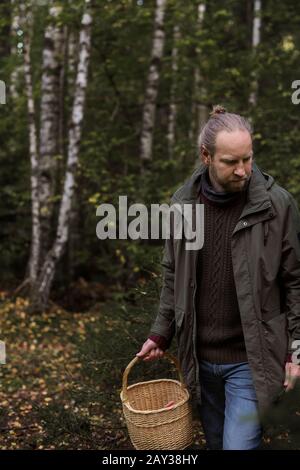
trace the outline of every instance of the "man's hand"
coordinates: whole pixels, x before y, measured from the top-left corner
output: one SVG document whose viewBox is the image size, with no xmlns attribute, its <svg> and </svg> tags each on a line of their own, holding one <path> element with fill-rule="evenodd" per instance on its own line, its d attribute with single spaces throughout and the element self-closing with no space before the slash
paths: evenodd
<svg viewBox="0 0 300 470">
<path fill-rule="evenodd" d="M 300 365 L 292 363 L 293 362 L 287 362 L 285 368 L 286 375 L 285 378 L 284 386 L 286 387 L 286 391 L 293 389 L 295 384 L 296 380 L 300 378 Z"/>
<path fill-rule="evenodd" d="M 158 347 L 158 346 L 155 342 L 150 339 L 147 339 L 145 343 L 143 345 L 141 349 L 136 355 L 138 357 L 143 358 L 144 361 L 153 360 L 157 359 L 163 356 L 164 355 L 164 351 Z"/>
</svg>

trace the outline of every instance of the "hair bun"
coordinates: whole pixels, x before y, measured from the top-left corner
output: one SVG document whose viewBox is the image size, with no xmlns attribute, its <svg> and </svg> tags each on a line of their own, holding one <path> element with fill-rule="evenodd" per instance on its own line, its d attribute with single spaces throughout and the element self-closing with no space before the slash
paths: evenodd
<svg viewBox="0 0 300 470">
<path fill-rule="evenodd" d="M 223 106 L 219 105 L 215 105 L 217 106 L 213 106 L 213 109 L 211 113 L 210 112 L 210 117 L 214 117 L 219 114 L 223 114 L 226 113 L 226 109 Z"/>
</svg>

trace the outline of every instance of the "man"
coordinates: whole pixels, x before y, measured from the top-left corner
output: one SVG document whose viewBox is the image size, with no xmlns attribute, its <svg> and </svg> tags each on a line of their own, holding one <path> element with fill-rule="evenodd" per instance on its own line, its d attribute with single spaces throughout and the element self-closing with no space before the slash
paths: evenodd
<svg viewBox="0 0 300 470">
<path fill-rule="evenodd" d="M 249 122 L 239 115 L 226 112 L 224 108 L 217 106 L 200 134 L 199 142 L 202 164 L 187 183 L 178 190 L 173 197 L 172 203 L 204 204 L 204 244 L 201 250 L 195 251 L 185 249 L 185 240 L 169 239 L 166 243 L 163 265 L 165 269 L 159 311 L 149 337 L 137 355 L 147 361 L 161 357 L 175 334 L 178 342 L 178 354 L 186 382 L 194 398 L 198 401 L 201 419 L 209 449 L 257 449 L 261 441 L 261 417 L 284 387 L 289 391 L 300 374 L 300 366 L 290 360 L 294 346 L 293 341 L 300 338 L 300 217 L 294 200 L 288 192 L 276 184 L 271 176 L 261 172 L 253 162 L 252 131 Z"/>
</svg>

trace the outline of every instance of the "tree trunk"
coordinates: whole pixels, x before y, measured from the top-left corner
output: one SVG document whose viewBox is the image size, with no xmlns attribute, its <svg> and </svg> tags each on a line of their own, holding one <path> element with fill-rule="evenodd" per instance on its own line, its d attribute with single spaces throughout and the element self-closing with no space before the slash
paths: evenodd
<svg viewBox="0 0 300 470">
<path fill-rule="evenodd" d="M 253 26 L 252 35 L 252 47 L 253 55 L 255 58 L 257 47 L 260 43 L 261 21 L 261 0 L 254 0 Z M 252 75 L 251 92 L 250 91 L 249 101 L 250 105 L 255 106 L 257 102 L 257 95 L 258 87 L 257 76 L 254 70 Z"/>
<path fill-rule="evenodd" d="M 190 132 L 190 139 L 193 143 L 198 136 L 202 128 L 206 122 L 208 117 L 208 110 L 206 105 L 205 100 L 207 93 L 200 67 L 197 65 L 194 72 L 194 94 L 192 108 L 192 120 Z M 199 31 L 202 28 L 204 17 L 206 10 L 206 4 L 202 2 L 198 5 L 198 17 L 197 22 Z M 200 51 L 198 47 L 196 49 L 197 64 L 201 63 L 200 58 Z"/>
<path fill-rule="evenodd" d="M 64 153 L 65 126 L 65 96 L 66 90 L 65 83 L 66 79 L 67 63 L 67 49 L 68 45 L 67 34 L 67 27 L 65 26 L 63 30 L 63 36 L 62 45 L 63 43 L 62 52 L 62 57 L 60 70 L 59 81 L 59 101 L 58 114 L 59 112 L 58 146 L 59 162 L 62 162 Z"/>
<path fill-rule="evenodd" d="M 147 81 L 143 111 L 141 136 L 140 145 L 140 156 L 142 168 L 146 162 L 151 161 L 152 157 L 152 151 L 153 133 L 155 121 L 155 112 L 160 74 L 159 70 L 163 53 L 165 39 L 164 26 L 164 19 L 167 1 L 168 0 L 156 0 L 153 42 L 151 56 L 151 61 Z"/>
<path fill-rule="evenodd" d="M 167 136 L 168 146 L 168 154 L 170 159 L 172 159 L 174 155 L 175 136 L 176 120 L 177 115 L 176 92 L 176 87 L 178 68 L 178 42 L 180 38 L 180 30 L 178 26 L 179 25 L 175 25 L 173 31 L 173 37 L 172 60 L 172 81 L 170 97 L 170 106 L 169 111 L 168 130 Z"/>
<path fill-rule="evenodd" d="M 68 283 L 70 283 L 74 280 L 75 272 L 74 265 L 77 263 L 74 263 L 76 250 L 80 249 L 80 240 L 81 236 L 80 234 L 82 226 L 80 223 L 80 194 L 75 190 L 72 203 L 70 210 L 69 237 L 68 245 L 67 258 L 67 275 Z M 75 187 L 78 188 L 78 186 Z"/>
<path fill-rule="evenodd" d="M 47 27 L 45 33 L 45 41 L 43 53 L 43 60 L 41 84 L 40 130 L 40 143 L 39 147 L 40 165 L 40 195 L 41 239 L 41 263 L 43 263 L 46 254 L 50 246 L 53 209 L 53 200 L 55 193 L 55 187 L 59 138 L 59 125 L 60 77 L 63 49 L 63 29 L 56 24 L 62 9 L 60 6 L 51 6 L 49 10 L 50 18 L 50 23 Z"/>
<path fill-rule="evenodd" d="M 23 4 L 18 5 L 16 0 L 11 0 L 11 10 L 12 14 L 11 27 L 11 56 L 15 58 L 18 56 L 17 42 L 18 40 L 18 32 L 21 31 L 21 26 L 20 9 L 25 7 Z M 15 100 L 18 96 L 17 89 L 18 80 L 20 75 L 23 71 L 22 66 L 16 65 L 14 69 L 11 74 L 10 81 L 10 93 L 11 97 Z"/>
<path fill-rule="evenodd" d="M 79 245 L 80 241 L 79 226 L 80 228 L 79 205 L 80 197 L 75 190 L 70 210 L 70 214 L 69 237 L 67 251 L 68 249 L 67 264 L 67 273 L 68 283 L 72 282 L 74 275 L 74 260 L 75 252 Z M 74 31 L 70 31 L 68 35 L 67 48 L 67 85 L 69 98 L 74 96 L 74 87 L 76 75 L 77 56 L 76 52 L 78 46 L 77 35 Z"/>
<path fill-rule="evenodd" d="M 67 26 L 65 26 L 63 32 L 63 38 L 62 57 L 59 80 L 59 103 L 58 112 L 59 116 L 58 123 L 58 137 L 57 142 L 58 158 L 56 162 L 56 182 L 55 187 L 57 188 L 56 192 L 57 194 L 62 193 L 62 185 L 65 169 L 65 162 L 63 157 L 66 153 L 65 143 L 67 139 L 66 131 L 69 127 L 71 118 L 69 110 L 69 103 L 72 103 L 74 98 L 74 87 L 76 71 L 76 59 L 78 52 L 76 48 L 77 44 L 74 42 L 75 36 L 69 34 Z M 70 57 L 70 42 L 72 42 L 72 57 Z M 70 83 L 70 70 L 72 75 L 72 80 Z M 72 62 L 72 66 L 70 68 L 70 61 Z"/>
<path fill-rule="evenodd" d="M 69 136 L 67 165 L 62 200 L 61 200 L 56 238 L 50 251 L 48 252 L 39 277 L 36 284 L 34 296 L 32 300 L 32 309 L 36 311 L 43 311 L 47 304 L 52 283 L 55 273 L 56 266 L 62 255 L 67 242 L 69 233 L 70 211 L 74 192 L 75 182 L 75 173 L 77 168 L 80 142 L 84 112 L 84 106 L 86 94 L 87 81 L 91 47 L 91 30 L 92 18 L 91 13 L 87 12 L 83 14 L 79 43 L 79 56 L 74 98 Z"/>
<path fill-rule="evenodd" d="M 29 149 L 31 165 L 31 196 L 32 228 L 31 251 L 29 263 L 29 275 L 31 287 L 36 281 L 38 273 L 40 252 L 40 220 L 39 216 L 40 212 L 39 189 L 39 167 L 37 143 L 37 135 L 35 117 L 36 117 L 35 106 L 33 96 L 32 76 L 31 71 L 30 46 L 30 39 L 27 34 L 24 38 L 24 63 L 25 85 L 26 92 L 29 123 Z"/>
</svg>

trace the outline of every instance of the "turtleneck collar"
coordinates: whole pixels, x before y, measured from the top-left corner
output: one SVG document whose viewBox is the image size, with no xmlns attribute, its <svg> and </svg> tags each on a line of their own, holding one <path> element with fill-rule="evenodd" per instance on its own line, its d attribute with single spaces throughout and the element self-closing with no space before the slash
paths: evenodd
<svg viewBox="0 0 300 470">
<path fill-rule="evenodd" d="M 245 186 L 242 191 L 236 192 L 220 192 L 215 190 L 212 185 L 209 176 L 208 167 L 203 174 L 201 180 L 201 192 L 205 198 L 214 203 L 222 205 L 236 202 L 240 200 L 241 196 L 244 196 L 248 186 L 249 180 Z"/>
</svg>

